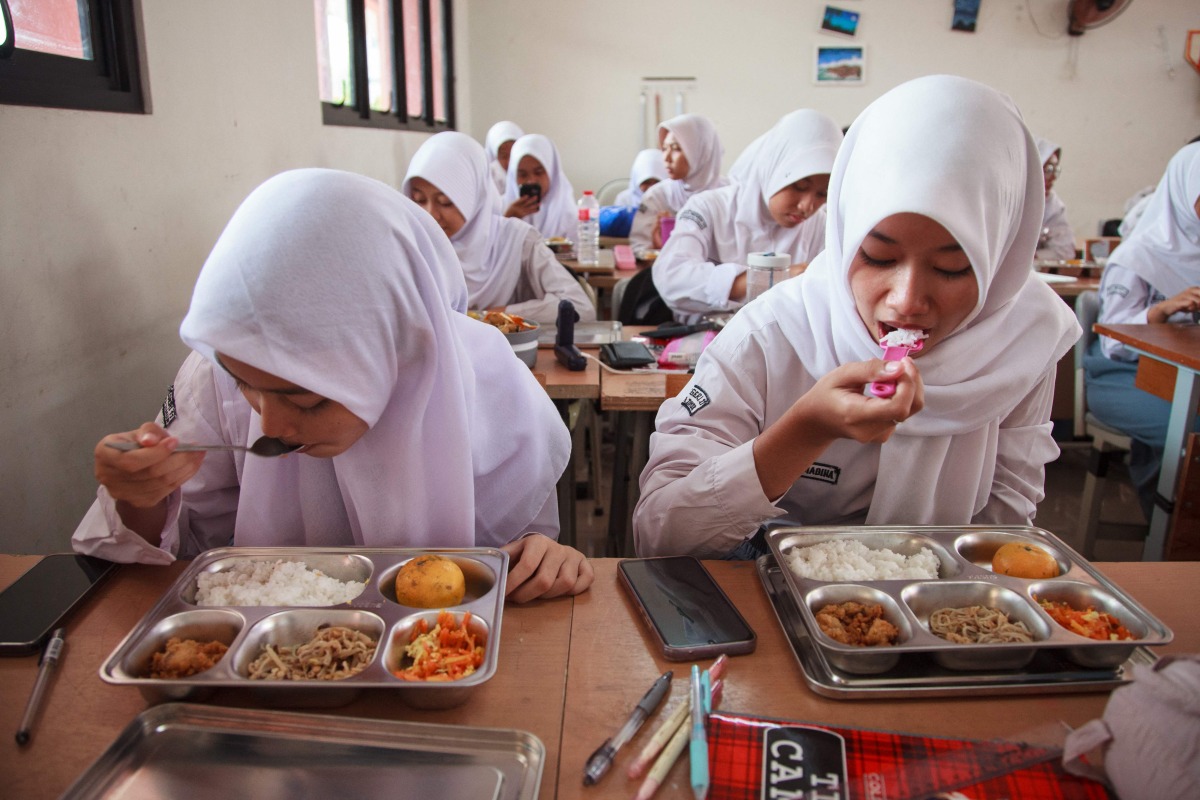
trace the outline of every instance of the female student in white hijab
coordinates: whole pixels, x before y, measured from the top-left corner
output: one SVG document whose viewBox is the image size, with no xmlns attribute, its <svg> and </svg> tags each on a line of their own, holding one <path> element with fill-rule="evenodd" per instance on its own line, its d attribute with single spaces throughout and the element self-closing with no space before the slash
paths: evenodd
<svg viewBox="0 0 1200 800">
<path fill-rule="evenodd" d="M 723 150 L 715 126 L 709 118 L 699 114 L 684 114 L 661 123 L 658 128 L 658 137 L 664 165 L 670 179 L 657 183 L 644 193 L 630 230 L 630 244 L 636 257 L 643 260 L 649 250 L 658 250 L 662 245 L 660 222 L 662 218 L 672 216 L 696 193 L 727 185 L 728 181 L 720 175 Z"/>
<path fill-rule="evenodd" d="M 557 149 L 549 138 L 539 134 L 527 134 L 516 141 L 510 155 L 503 202 L 505 216 L 522 218 L 539 230 L 544 238 L 564 237 L 574 239 L 577 232 L 577 210 L 573 187 L 563 171 Z M 536 198 L 520 195 L 521 186 L 536 183 L 540 195 Z"/>
<path fill-rule="evenodd" d="M 705 313 L 740 308 L 746 296 L 746 271 L 750 252 L 771 252 L 791 256 L 788 278 L 800 273 L 825 246 L 825 203 L 830 171 L 844 135 L 831 118 L 810 109 L 787 115 L 776 124 L 762 141 L 742 180 L 721 188 L 693 195 L 678 213 L 674 231 L 652 267 L 654 286 L 680 322 L 696 322 Z"/>
<path fill-rule="evenodd" d="M 1061 147 L 1055 143 L 1040 137 L 1035 138 L 1042 164 L 1045 193 L 1045 207 L 1038 244 L 1035 254 L 1035 260 L 1070 260 L 1076 257 L 1075 235 L 1067 219 L 1065 205 L 1058 195 L 1053 191 L 1053 187 L 1061 170 Z"/>
<path fill-rule="evenodd" d="M 659 411 L 633 523 L 638 555 L 689 553 L 704 557 L 750 557 L 765 552 L 757 532 L 764 521 L 783 516 L 797 524 L 1028 524 L 1043 494 L 1044 465 L 1058 455 L 1049 420 L 1057 362 L 1080 334 L 1073 313 L 1030 269 L 1042 217 L 1044 193 L 1036 147 L 1011 99 L 985 86 L 954 76 L 929 76 L 903 84 L 872 103 L 851 127 L 836 158 L 830 182 L 826 247 L 802 276 L 779 285 L 739 311 L 703 353 L 691 382 Z M 927 335 L 917 357 L 883 363 L 878 341 L 896 328 Z M 875 381 L 896 383 L 889 399 L 865 395 L 864 388 Z"/>
<path fill-rule="evenodd" d="M 595 320 L 595 308 L 574 276 L 558 261 L 537 230 L 522 220 L 503 217 L 493 212 L 493 196 L 483 149 L 475 140 L 459 132 L 441 132 L 427 139 L 413 156 L 401 191 L 429 213 L 451 241 L 466 278 L 470 307 L 482 310 L 501 310 L 543 323 L 555 323 L 560 300 L 570 300 L 584 321 Z"/>
<path fill-rule="evenodd" d="M 1183 147 L 1171 159 L 1135 230 L 1110 255 L 1101 279 L 1099 321 L 1111 324 L 1161 324 L 1193 321 L 1200 310 L 1200 141 Z M 1090 347 L 1084 362 L 1088 410 L 1131 437 L 1130 474 L 1148 518 L 1151 514 L 1163 452 L 1171 404 L 1134 386 L 1138 355 L 1114 339 L 1099 337 Z"/>
<path fill-rule="evenodd" d="M 511 151 L 515 141 L 524 135 L 524 131 L 516 123 L 509 121 L 501 121 L 494 124 L 489 130 L 485 139 L 485 143 L 490 177 L 498 194 L 502 196 L 505 189 L 505 183 Z"/>
<path fill-rule="evenodd" d="M 450 244 L 428 216 L 391 187 L 368 178 L 332 170 L 304 169 L 280 174 L 256 188 L 236 211 L 200 272 L 180 336 L 192 350 L 180 370 L 157 422 L 104 437 L 94 450 L 99 497 L 73 536 L 74 549 L 117 561 L 165 564 L 218 546 L 503 547 L 511 556 L 508 596 L 517 601 L 583 591 L 593 575 L 581 552 L 557 543 L 556 482 L 568 460 L 570 437 L 549 398 L 496 329 L 464 315 L 466 288 Z M 248 445 L 264 434 L 301 448 L 275 459 L 230 452 L 176 452 L 180 441 Z M 122 453 L 107 444 L 136 441 L 142 449 Z"/>
<path fill-rule="evenodd" d="M 617 195 L 614 205 L 636 208 L 640 205 L 645 191 L 655 184 L 669 179 L 661 150 L 651 148 L 642 150 L 636 156 L 631 167 L 628 187 Z"/>
</svg>

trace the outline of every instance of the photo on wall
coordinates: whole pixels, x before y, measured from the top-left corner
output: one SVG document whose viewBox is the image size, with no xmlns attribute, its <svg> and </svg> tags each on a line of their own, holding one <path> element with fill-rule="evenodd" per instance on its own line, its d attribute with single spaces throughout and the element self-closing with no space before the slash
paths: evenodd
<svg viewBox="0 0 1200 800">
<path fill-rule="evenodd" d="M 954 0 L 954 13 L 952 23 L 952 31 L 975 32 L 981 0 Z"/>
<path fill-rule="evenodd" d="M 860 17 L 860 13 L 829 5 L 825 5 L 823 13 L 821 28 L 822 32 L 843 36 L 852 37 L 857 35 Z"/>
<path fill-rule="evenodd" d="M 818 85 L 855 85 L 865 83 L 865 49 L 861 46 L 829 46 L 819 45 L 815 47 L 814 69 L 814 82 Z"/>
</svg>

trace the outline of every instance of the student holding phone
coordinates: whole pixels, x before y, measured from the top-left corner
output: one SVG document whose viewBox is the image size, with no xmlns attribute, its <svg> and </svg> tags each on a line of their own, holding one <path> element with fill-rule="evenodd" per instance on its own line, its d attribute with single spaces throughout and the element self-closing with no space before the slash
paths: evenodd
<svg viewBox="0 0 1200 800">
<path fill-rule="evenodd" d="M 401 191 L 428 212 L 449 238 L 461 264 L 467 283 L 471 309 L 505 311 L 540 323 L 553 324 L 557 318 L 560 301 L 569 300 L 583 321 L 595 321 L 596 311 L 577 279 L 561 266 L 537 230 L 524 221 L 495 214 L 483 148 L 475 140 L 459 132 L 441 132 L 427 139 L 413 156 Z"/>
<path fill-rule="evenodd" d="M 975 81 L 943 74 L 904 83 L 872 103 L 852 125 L 834 163 L 830 181 L 826 246 L 804 274 L 777 286 L 737 313 L 701 356 L 691 382 L 658 412 L 633 523 L 638 555 L 692 554 L 701 557 L 752 558 L 766 551 L 756 534 L 766 521 L 778 518 L 805 525 L 907 524 L 912 525 L 1029 524 L 1043 495 L 1044 465 L 1058 455 L 1049 420 L 1057 363 L 1080 335 L 1073 312 L 1029 270 L 1041 225 L 1044 197 L 1040 160 L 1032 137 L 1011 99 Z M 882 362 L 879 340 L 897 328 L 924 334 L 922 350 L 900 361 Z M 876 380 L 896 385 L 889 399 L 866 395 L 865 387 Z"/>
<path fill-rule="evenodd" d="M 574 239 L 577 227 L 577 213 L 574 189 L 562 168 L 558 152 L 550 138 L 538 134 L 524 135 L 514 143 L 510 157 L 504 197 L 505 216 L 521 218 L 538 230 L 544 238 L 560 237 Z"/>
</svg>

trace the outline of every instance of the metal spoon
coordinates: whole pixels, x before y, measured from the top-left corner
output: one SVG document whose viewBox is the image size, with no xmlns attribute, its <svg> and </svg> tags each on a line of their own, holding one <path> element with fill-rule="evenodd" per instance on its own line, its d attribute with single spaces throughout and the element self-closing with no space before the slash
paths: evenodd
<svg viewBox="0 0 1200 800">
<path fill-rule="evenodd" d="M 262 436 L 249 447 L 239 445 L 219 444 L 190 444 L 182 443 L 176 448 L 176 452 L 211 451 L 245 451 L 261 457 L 274 457 L 287 454 L 298 449 L 302 445 L 290 445 L 277 438 Z M 126 452 L 142 448 L 137 442 L 122 441 L 106 443 L 107 447 Z"/>
</svg>

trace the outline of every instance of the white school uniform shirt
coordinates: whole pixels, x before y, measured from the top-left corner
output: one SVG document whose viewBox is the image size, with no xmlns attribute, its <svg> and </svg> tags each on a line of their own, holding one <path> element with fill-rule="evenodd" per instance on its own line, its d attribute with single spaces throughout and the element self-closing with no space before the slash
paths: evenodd
<svg viewBox="0 0 1200 800">
<path fill-rule="evenodd" d="M 789 255 L 792 264 L 810 262 L 824 248 L 825 216 L 824 208 L 795 227 L 789 228 L 778 225 L 770 215 L 767 205 L 774 193 L 808 176 L 829 173 L 843 136 L 832 119 L 816 111 L 806 110 L 786 116 L 766 136 L 741 182 L 692 196 L 677 215 L 675 229 L 652 268 L 655 287 L 680 322 L 695 322 L 706 313 L 736 309 L 743 304 L 728 297 L 735 278 L 746 271 L 749 253 L 770 252 Z"/>
<path fill-rule="evenodd" d="M 697 114 L 683 114 L 659 124 L 658 133 L 660 151 L 668 133 L 674 133 L 689 164 L 689 174 L 682 180 L 663 180 L 646 190 L 631 225 L 630 244 L 636 258 L 644 258 L 647 252 L 654 249 L 652 237 L 660 213 L 676 214 L 693 194 L 727 185 L 729 181 L 720 174 L 723 150 L 715 125 L 707 117 Z"/>
<path fill-rule="evenodd" d="M 1048 232 L 1045 244 L 1039 246 L 1035 253 L 1035 260 L 1067 260 L 1075 258 L 1076 252 L 1074 233 L 1067 219 L 1065 205 L 1053 189 L 1046 198 L 1041 229 Z M 1061 156 L 1061 147 L 1056 143 L 1041 137 L 1034 137 L 1043 167 L 1050 158 L 1057 153 Z"/>
<path fill-rule="evenodd" d="M 551 401 L 496 328 L 465 317 L 466 286 L 448 241 L 429 216 L 394 189 L 370 178 L 332 170 L 306 169 L 279 174 L 256 189 L 237 210 L 201 270 L 180 336 L 195 352 L 184 362 L 160 420 L 180 440 L 248 445 L 262 435 L 261 419 L 214 359 L 219 352 L 340 403 L 369 426 L 364 435 L 333 459 L 296 454 L 270 459 L 210 451 L 198 473 L 170 498 L 161 547 L 154 547 L 120 523 L 113 500 L 103 488 L 72 539 L 76 550 L 115 560 L 163 563 L 217 546 L 499 546 L 535 529 L 556 536 L 556 483 L 569 455 L 570 437 Z"/>
<path fill-rule="evenodd" d="M 1049 420 L 1057 362 L 1080 333 L 1071 310 L 1029 269 L 1043 216 L 1044 190 L 1034 143 L 1010 99 L 979 83 L 952 76 L 930 76 L 903 84 L 872 103 L 854 123 L 835 161 L 830 183 L 826 248 L 803 275 L 781 284 L 738 312 L 702 354 L 694 375 L 679 395 L 660 407 L 633 521 L 638 555 L 691 553 L 705 558 L 728 554 L 767 520 L 784 516 L 798 524 L 1028 524 L 1043 496 L 1044 465 L 1058 455 Z M 764 496 L 752 455 L 755 436 L 774 423 L 822 377 L 841 364 L 880 358 L 880 347 L 859 317 L 849 283 L 848 270 L 862 240 L 880 220 L 905 211 L 938 219 L 964 248 L 980 290 L 976 305 L 952 333 L 916 360 L 925 386 L 925 408 L 899 425 L 885 445 L 838 440 L 778 499 Z"/>
<path fill-rule="evenodd" d="M 506 142 L 514 142 L 524 135 L 524 131 L 515 122 L 507 121 L 501 121 L 494 124 L 489 130 L 485 139 L 485 146 L 488 164 L 489 174 L 498 195 L 503 196 L 505 190 L 506 170 L 500 164 L 498 160 L 498 150 Z"/>
<path fill-rule="evenodd" d="M 661 150 L 651 148 L 640 151 L 632 164 L 627 188 L 618 194 L 615 201 L 615 205 L 634 208 L 639 207 L 644 193 L 640 185 L 647 180 L 653 179 L 659 182 L 669 180 Z"/>
<path fill-rule="evenodd" d="M 1111 324 L 1146 323 L 1149 307 L 1190 287 L 1200 286 L 1200 221 L 1193 207 L 1200 196 L 1200 142 L 1186 145 L 1172 157 L 1156 189 L 1146 202 L 1144 212 L 1133 233 L 1122 241 L 1109 257 L 1101 282 L 1100 293 L 1101 305 L 1099 321 Z M 1137 354 L 1117 341 L 1101 336 L 1101 348 L 1106 357 L 1124 361 L 1137 361 Z M 1168 322 L 1186 322 L 1191 320 L 1191 312 L 1179 312 L 1169 317 Z"/>
<path fill-rule="evenodd" d="M 577 236 L 578 215 L 574 189 L 562 168 L 557 149 L 549 138 L 539 134 L 527 134 L 516 141 L 510 154 L 509 167 L 506 178 L 503 206 L 506 209 L 519 198 L 518 166 L 522 157 L 530 155 L 541 163 L 549 177 L 550 185 L 548 192 L 541 199 L 538 211 L 523 219 L 539 231 L 544 238 L 564 237 L 574 240 Z"/>
<path fill-rule="evenodd" d="M 584 321 L 594 321 L 597 312 L 576 278 L 560 264 L 537 230 L 522 220 L 504 217 L 494 212 L 494 192 L 489 181 L 483 148 L 469 136 L 458 132 L 441 132 L 427 139 L 413 156 L 401 189 L 405 196 L 411 196 L 411 182 L 416 176 L 426 180 L 444 194 L 464 217 L 465 223 L 450 239 L 463 270 L 468 290 L 470 308 L 482 309 L 499 307 L 537 322 L 551 324 L 556 321 L 559 301 L 570 300 Z"/>
</svg>

